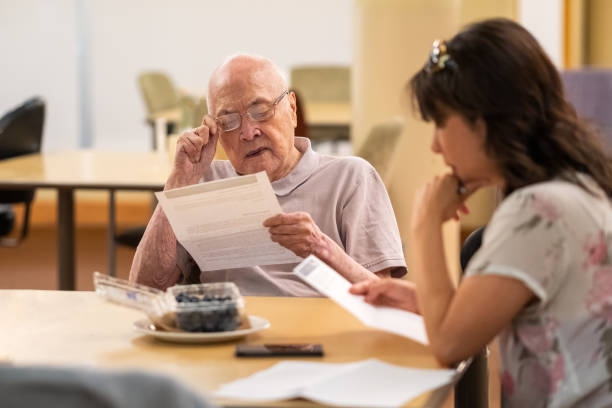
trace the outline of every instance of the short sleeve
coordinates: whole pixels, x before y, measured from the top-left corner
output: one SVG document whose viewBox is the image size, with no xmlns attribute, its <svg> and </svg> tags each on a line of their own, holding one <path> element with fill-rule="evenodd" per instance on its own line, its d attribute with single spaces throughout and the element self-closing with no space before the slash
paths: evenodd
<svg viewBox="0 0 612 408">
<path fill-rule="evenodd" d="M 373 167 L 366 162 L 364 166 L 363 173 L 343 208 L 341 222 L 342 234 L 346 252 L 359 263 L 372 272 L 377 272 L 389 268 L 393 268 L 391 273 L 393 277 L 400 277 L 406 274 L 406 266 L 403 254 L 401 240 L 394 212 L 383 182 Z"/>
<path fill-rule="evenodd" d="M 563 213 L 563 205 L 561 200 L 553 194 L 547 194 L 546 190 L 524 189 L 516 192 L 505 199 L 493 216 L 484 233 L 482 246 L 469 263 L 467 267 L 466 276 L 481 275 L 498 275 L 517 279 L 529 288 L 540 300 L 538 308 L 543 308 L 555 295 L 562 286 L 569 269 L 567 236 L 564 232 Z"/>
</svg>

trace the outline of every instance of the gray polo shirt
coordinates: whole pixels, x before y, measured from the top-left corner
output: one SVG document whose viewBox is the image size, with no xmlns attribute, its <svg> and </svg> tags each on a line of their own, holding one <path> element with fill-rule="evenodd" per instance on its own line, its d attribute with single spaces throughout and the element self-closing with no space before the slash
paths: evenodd
<svg viewBox="0 0 612 408">
<path fill-rule="evenodd" d="M 309 138 L 295 137 L 295 146 L 304 155 L 289 175 L 271 183 L 283 212 L 288 213 L 299 211 L 308 212 L 319 228 L 345 250 L 353 259 L 372 272 L 394 267 L 391 276 L 400 277 L 407 272 L 398 228 L 390 201 L 383 183 L 376 171 L 367 161 L 357 157 L 335 157 L 316 153 L 311 148 Z M 187 282 L 210 282 L 231 281 L 237 284 L 243 295 L 320 297 L 320 293 L 299 279 L 291 271 L 297 264 L 284 264 L 201 272 L 197 265 L 183 247 L 177 243 L 177 264 Z M 204 176 L 204 181 L 238 176 L 229 161 L 214 161 Z"/>
</svg>

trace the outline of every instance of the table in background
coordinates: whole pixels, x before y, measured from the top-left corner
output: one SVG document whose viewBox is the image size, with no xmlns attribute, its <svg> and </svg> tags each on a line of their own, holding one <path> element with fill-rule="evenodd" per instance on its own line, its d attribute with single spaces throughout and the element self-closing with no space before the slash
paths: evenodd
<svg viewBox="0 0 612 408">
<path fill-rule="evenodd" d="M 320 406 L 313 402 L 299 399 L 274 403 L 250 403 L 212 398 L 211 393 L 225 383 L 247 376 L 276 364 L 282 358 L 240 359 L 234 356 L 235 344 L 245 341 L 256 343 L 322 343 L 326 357 L 307 360 L 338 363 L 375 358 L 397 365 L 433 369 L 441 368 L 434 358 L 429 348 L 400 336 L 367 328 L 351 315 L 328 298 L 245 297 L 247 313 L 267 318 L 272 325 L 269 329 L 250 335 L 245 339 L 224 343 L 194 345 L 166 343 L 136 332 L 132 327 L 133 322 L 146 317 L 142 313 L 107 302 L 93 292 L 38 291 L 30 290 L 0 290 L 0 325 L 8 335 L 0 336 L 0 351 L 6 359 L 17 365 L 37 364 L 67 366 L 91 366 L 108 369 L 137 369 L 169 375 L 178 378 L 210 398 L 216 404 L 227 406 L 271 406 L 303 407 Z M 436 407 L 444 402 L 452 385 L 447 385 L 417 398 L 404 406 L 410 407 Z"/>
<path fill-rule="evenodd" d="M 303 106 L 305 110 L 304 114 L 308 128 L 308 135 L 313 141 L 326 140 L 330 140 L 334 141 L 350 139 L 350 127 L 352 120 L 352 105 L 345 103 L 307 103 Z"/>
<path fill-rule="evenodd" d="M 114 276 L 115 262 L 115 190 L 136 190 L 155 191 L 162 190 L 170 170 L 170 159 L 166 153 L 118 152 L 84 151 L 33 154 L 0 161 L 0 188 L 55 188 L 58 192 L 58 232 L 57 236 L 58 254 L 58 288 L 64 290 L 75 290 L 75 258 L 74 189 L 93 189 L 108 190 L 110 194 L 109 209 L 108 247 L 109 255 L 109 273 Z"/>
</svg>

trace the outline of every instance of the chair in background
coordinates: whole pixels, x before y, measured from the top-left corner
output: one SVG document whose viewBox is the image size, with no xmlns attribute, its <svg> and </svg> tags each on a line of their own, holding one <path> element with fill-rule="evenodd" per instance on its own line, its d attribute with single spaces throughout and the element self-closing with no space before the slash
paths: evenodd
<svg viewBox="0 0 612 408">
<path fill-rule="evenodd" d="M 157 149 L 157 142 L 155 136 L 155 123 L 156 119 L 161 118 L 165 120 L 166 124 L 165 134 L 168 135 L 185 128 L 189 128 L 197 126 L 201 123 L 202 118 L 207 112 L 206 98 L 203 97 L 197 100 L 186 94 L 182 94 L 176 89 L 169 76 L 163 72 L 155 71 L 150 71 L 139 74 L 138 80 L 143 99 L 147 110 L 147 121 L 152 126 L 153 132 L 153 149 Z"/>
<path fill-rule="evenodd" d="M 566 98 L 574 107 L 578 116 L 588 120 L 597 127 L 608 150 L 612 152 L 612 111 L 609 109 L 612 104 L 612 70 L 608 69 L 592 69 L 571 70 L 565 71 L 561 73 Z"/>
<path fill-rule="evenodd" d="M 3 116 L 0 120 L 0 160 L 7 159 L 23 155 L 40 152 L 45 114 L 45 103 L 40 97 L 33 97 Z M 22 224 L 21 231 L 17 238 L 2 238 L 0 242 L 1 246 L 17 246 L 22 240 L 26 238 L 29 230 L 30 207 L 34 197 L 35 189 L 21 190 L 0 190 L 0 204 L 11 204 L 23 203 L 25 207 Z"/>
<path fill-rule="evenodd" d="M 298 93 L 307 113 L 309 105 L 319 104 L 340 105 L 350 105 L 351 101 L 350 84 L 350 66 L 314 66 L 299 66 L 291 68 L 291 89 Z M 336 143 L 349 140 L 349 133 L 350 127 L 348 123 L 342 126 L 331 124 L 321 124 L 309 123 L 308 136 L 313 142 L 328 141 Z"/>
<path fill-rule="evenodd" d="M 398 143 L 403 130 L 404 124 L 402 118 L 398 117 L 372 127 L 365 140 L 357 150 L 356 155 L 363 158 L 372 164 L 379 174 L 386 185 L 388 185 L 391 167 L 392 157 Z"/>
<path fill-rule="evenodd" d="M 472 362 L 456 385 L 455 392 L 455 407 L 460 408 L 488 408 L 488 352 L 486 348 L 472 358 Z M 460 254 L 460 261 L 463 275 L 471 258 L 480 248 L 485 227 L 480 227 L 471 233 L 464 242 Z"/>
</svg>

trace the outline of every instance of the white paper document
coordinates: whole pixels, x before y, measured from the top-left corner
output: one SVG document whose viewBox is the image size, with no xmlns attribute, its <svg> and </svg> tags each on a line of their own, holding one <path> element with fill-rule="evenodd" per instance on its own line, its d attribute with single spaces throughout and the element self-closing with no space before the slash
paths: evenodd
<svg viewBox="0 0 612 408">
<path fill-rule="evenodd" d="M 224 385 L 214 394 L 218 397 L 256 401 L 269 401 L 303 397 L 323 404 L 352 407 L 398 407 L 423 393 L 453 381 L 455 371 L 450 369 L 432 370 L 401 367 L 386 363 L 376 359 L 371 359 L 358 362 L 338 364 L 294 361 L 284 361 L 248 377 Z"/>
<path fill-rule="evenodd" d="M 264 220 L 282 212 L 279 204 L 265 172 L 260 172 L 255 174 L 218 180 L 155 193 L 157 198 L 167 217 L 178 240 L 194 259 L 201 270 L 205 271 L 274 264 L 295 263 L 303 260 L 292 252 L 271 240 L 268 230 L 262 224 Z"/>
<path fill-rule="evenodd" d="M 388 307 L 374 306 L 366 303 L 363 297 L 348 293 L 351 283 L 315 256 L 311 255 L 294 268 L 293 272 L 313 287 L 333 300 L 368 326 L 410 338 L 423 344 L 428 344 L 426 332 L 422 316 L 402 310 Z"/>
</svg>

